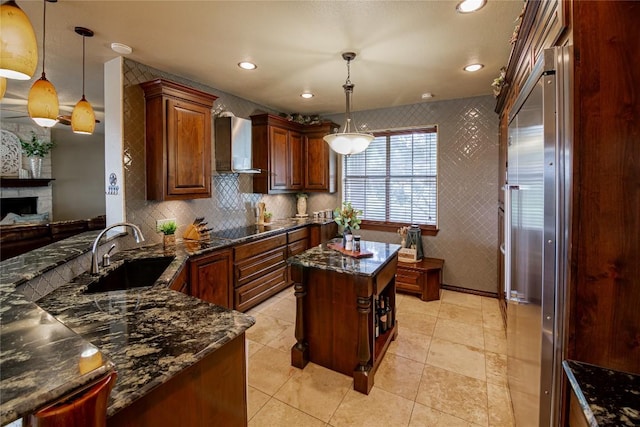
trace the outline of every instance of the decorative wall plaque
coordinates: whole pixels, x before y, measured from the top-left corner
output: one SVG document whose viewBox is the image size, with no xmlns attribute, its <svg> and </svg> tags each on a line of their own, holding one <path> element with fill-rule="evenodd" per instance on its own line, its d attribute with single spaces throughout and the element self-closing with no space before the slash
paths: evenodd
<svg viewBox="0 0 640 427">
<path fill-rule="evenodd" d="M 0 176 L 7 177 L 18 177 L 21 166 L 21 145 L 19 137 L 12 133 L 6 130 L 1 130 L 0 159 Z"/>
</svg>

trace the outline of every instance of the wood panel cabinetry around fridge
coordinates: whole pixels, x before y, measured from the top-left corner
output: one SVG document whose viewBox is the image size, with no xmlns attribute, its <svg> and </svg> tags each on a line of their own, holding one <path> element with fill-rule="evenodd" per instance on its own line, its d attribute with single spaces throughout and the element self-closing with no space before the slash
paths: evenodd
<svg viewBox="0 0 640 427">
<path fill-rule="evenodd" d="M 254 168 L 261 169 L 261 173 L 254 176 L 253 183 L 254 192 L 266 194 L 288 193 L 304 191 L 313 192 L 335 192 L 337 185 L 336 165 L 337 161 L 336 154 L 329 149 L 328 145 L 322 138 L 338 126 L 334 123 L 326 122 L 315 125 L 305 125 L 289 121 L 282 117 L 266 114 L 252 115 L 252 155 Z"/>
<path fill-rule="evenodd" d="M 176 83 L 161 78 L 140 84 L 145 94 L 146 107 L 145 112 L 146 146 L 146 176 L 147 200 L 179 200 L 211 197 L 211 109 L 216 96 Z"/>
</svg>

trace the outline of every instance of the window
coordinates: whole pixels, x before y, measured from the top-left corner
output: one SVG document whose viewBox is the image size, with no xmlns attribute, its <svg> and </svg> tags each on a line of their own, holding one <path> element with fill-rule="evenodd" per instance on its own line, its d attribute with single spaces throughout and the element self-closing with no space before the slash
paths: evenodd
<svg viewBox="0 0 640 427">
<path fill-rule="evenodd" d="M 343 200 L 351 202 L 354 207 L 363 210 L 363 228 L 395 231 L 399 225 L 418 224 L 425 230 L 436 230 L 437 222 L 437 127 L 376 133 L 375 138 L 365 152 L 343 157 Z"/>
</svg>

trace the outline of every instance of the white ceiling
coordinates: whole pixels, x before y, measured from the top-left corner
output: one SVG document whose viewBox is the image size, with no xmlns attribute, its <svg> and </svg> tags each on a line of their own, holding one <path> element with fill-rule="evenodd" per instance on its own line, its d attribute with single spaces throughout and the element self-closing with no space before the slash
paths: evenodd
<svg viewBox="0 0 640 427">
<path fill-rule="evenodd" d="M 112 42 L 125 43 L 134 49 L 128 58 L 158 69 L 196 81 L 283 112 L 321 115 L 344 112 L 345 100 L 342 85 L 346 78 L 346 63 L 340 55 L 345 51 L 355 51 L 358 57 L 351 63 L 351 79 L 354 84 L 353 109 L 360 110 L 491 94 L 490 84 L 508 60 L 512 32 L 523 5 L 523 0 L 489 0 L 484 8 L 473 14 L 458 14 L 455 9 L 458 0 L 398 1 L 125 1 L 60 0 L 56 3 L 47 3 L 46 73 L 58 91 L 62 114 L 69 114 L 82 93 L 82 38 L 73 31 L 75 26 L 87 27 L 95 31 L 95 36 L 86 40 L 86 96 L 96 110 L 99 119 L 104 120 L 103 63 L 117 56 L 109 47 Z M 2 120 L 26 114 L 26 100 L 30 86 L 42 73 L 39 65 L 33 80 L 24 82 L 9 80 L 2 106 Z M 35 27 L 41 54 L 43 0 L 17 0 Z M 257 63 L 258 70 L 242 71 L 236 64 L 244 59 Z M 474 74 L 462 71 L 464 65 L 481 62 L 486 67 Z M 312 91 L 316 96 L 308 101 L 299 97 L 303 91 Z M 423 92 L 433 92 L 432 101 L 420 99 Z"/>
</svg>

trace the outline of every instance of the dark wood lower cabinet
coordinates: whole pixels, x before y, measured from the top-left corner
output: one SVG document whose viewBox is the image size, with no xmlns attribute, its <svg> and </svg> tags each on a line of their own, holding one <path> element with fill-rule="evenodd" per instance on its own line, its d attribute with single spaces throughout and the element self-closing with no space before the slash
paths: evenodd
<svg viewBox="0 0 640 427">
<path fill-rule="evenodd" d="M 107 426 L 114 427 L 169 426 L 247 426 L 246 361 L 245 337 L 243 333 L 200 361 L 179 373 L 174 377 L 107 419 Z"/>
<path fill-rule="evenodd" d="M 223 306 L 227 308 L 233 308 L 233 277 L 232 250 L 222 250 L 192 258 L 189 262 L 190 276 L 190 295 L 211 303 Z"/>
<path fill-rule="evenodd" d="M 233 250 L 234 254 L 233 269 L 234 309 L 244 312 L 269 298 L 289 286 L 287 278 L 287 233 L 273 236 L 238 245 Z"/>
<path fill-rule="evenodd" d="M 332 222 L 321 224 L 311 224 L 309 227 L 309 246 L 311 247 L 316 246 L 329 240 L 335 238 L 338 234 L 338 227 L 336 223 L 332 221 Z"/>
</svg>

